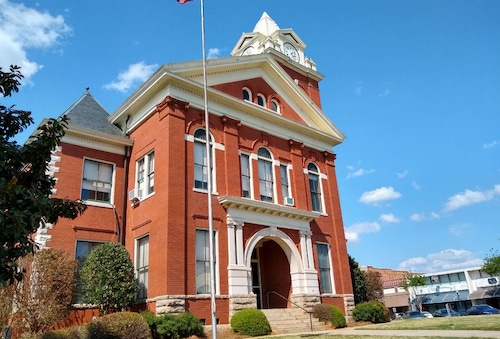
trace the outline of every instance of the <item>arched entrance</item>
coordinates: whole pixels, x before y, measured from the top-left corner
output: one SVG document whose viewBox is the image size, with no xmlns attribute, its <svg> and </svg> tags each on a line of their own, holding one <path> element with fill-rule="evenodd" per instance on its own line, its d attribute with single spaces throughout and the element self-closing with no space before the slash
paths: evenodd
<svg viewBox="0 0 500 339">
<path fill-rule="evenodd" d="M 284 232 L 274 227 L 270 227 L 261 230 L 256 233 L 248 240 L 244 255 L 247 269 L 250 271 L 249 283 L 250 291 L 256 295 L 257 299 L 257 306 L 260 308 L 285 308 L 291 306 L 286 299 L 292 299 L 293 293 L 297 294 L 304 293 L 303 288 L 307 283 L 300 253 L 294 241 Z M 276 293 L 282 295 L 285 299 L 279 297 Z"/>
<path fill-rule="evenodd" d="M 261 240 L 254 248 L 252 252 L 251 270 L 252 278 L 252 291 L 257 297 L 257 308 L 284 308 L 288 307 L 288 303 L 286 299 L 289 299 L 292 292 L 290 269 L 290 264 L 286 255 L 280 245 L 270 237 Z"/>
</svg>

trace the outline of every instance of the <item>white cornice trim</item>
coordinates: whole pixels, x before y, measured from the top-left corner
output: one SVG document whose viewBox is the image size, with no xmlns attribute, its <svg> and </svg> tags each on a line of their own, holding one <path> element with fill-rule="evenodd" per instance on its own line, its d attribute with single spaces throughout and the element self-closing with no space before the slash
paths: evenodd
<svg viewBox="0 0 500 339">
<path fill-rule="evenodd" d="M 62 142 L 79 146 L 91 148 L 111 153 L 123 155 L 125 146 L 133 146 L 134 140 L 124 137 L 109 134 L 93 130 L 72 125 L 69 125 L 65 135 L 60 142 Z"/>
<path fill-rule="evenodd" d="M 295 208 L 251 199 L 232 196 L 223 196 L 218 198 L 220 204 L 225 208 L 232 219 L 247 222 L 254 223 L 283 228 L 302 230 L 310 230 L 310 222 L 320 217 L 322 213 L 302 210 Z"/>
</svg>

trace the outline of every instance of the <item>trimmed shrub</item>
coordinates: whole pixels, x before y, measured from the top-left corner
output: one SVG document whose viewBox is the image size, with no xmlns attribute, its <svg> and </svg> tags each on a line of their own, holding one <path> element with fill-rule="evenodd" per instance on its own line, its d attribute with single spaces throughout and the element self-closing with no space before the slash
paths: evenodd
<svg viewBox="0 0 500 339">
<path fill-rule="evenodd" d="M 332 310 L 332 316 L 331 320 L 332 324 L 335 328 L 343 328 L 347 326 L 346 320 L 344 315 L 342 311 L 339 307 L 333 305 L 331 306 Z"/>
<path fill-rule="evenodd" d="M 314 317 L 319 319 L 320 321 L 329 322 L 336 328 L 342 328 L 347 326 L 344 314 L 340 308 L 336 306 L 328 304 L 316 304 L 313 308 L 312 313 Z"/>
<path fill-rule="evenodd" d="M 73 327 L 65 328 L 47 332 L 43 334 L 40 338 L 41 339 L 86 339 L 87 337 L 86 333 L 85 332 L 85 326 L 81 326 L 77 327 Z"/>
<path fill-rule="evenodd" d="M 148 339 L 152 338 L 151 331 L 145 319 L 140 314 L 132 312 L 120 312 L 106 315 L 96 319 L 87 325 L 88 338 L 99 339 Z"/>
<path fill-rule="evenodd" d="M 331 321 L 332 315 L 332 309 L 331 305 L 327 304 L 317 304 L 313 306 L 312 313 L 313 317 L 317 318 L 321 321 L 326 322 Z"/>
<path fill-rule="evenodd" d="M 255 309 L 244 309 L 237 312 L 231 317 L 230 324 L 232 330 L 243 335 L 258 336 L 271 334 L 271 328 L 269 323 L 265 315 L 261 310 Z"/>
<path fill-rule="evenodd" d="M 131 260 L 128 252 L 124 246 L 118 243 L 104 243 L 94 248 L 85 261 L 83 267 L 81 274 L 81 279 L 85 302 L 99 306 L 101 315 L 107 314 L 111 308 L 119 311 L 128 306 L 134 305 L 139 288 L 138 282 L 135 277 L 134 266 Z"/>
<path fill-rule="evenodd" d="M 204 333 L 203 326 L 199 319 L 190 313 L 186 312 L 179 315 L 168 315 L 156 316 L 151 312 L 147 311 L 141 313 L 141 314 L 148 324 L 151 330 L 152 336 L 155 339 L 174 339 L 190 337 L 190 336 L 195 335 L 199 337 L 204 337 Z"/>
<path fill-rule="evenodd" d="M 379 323 L 388 322 L 390 319 L 388 310 L 385 305 L 379 302 L 375 301 L 368 301 L 370 302 L 365 302 L 355 306 L 353 310 L 353 316 L 356 321 L 368 321 L 374 323 Z"/>
</svg>

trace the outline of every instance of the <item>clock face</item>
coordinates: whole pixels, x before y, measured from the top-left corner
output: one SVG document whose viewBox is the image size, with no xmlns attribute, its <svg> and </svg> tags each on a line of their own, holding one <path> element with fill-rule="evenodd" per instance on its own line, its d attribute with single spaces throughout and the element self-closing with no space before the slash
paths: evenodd
<svg viewBox="0 0 500 339">
<path fill-rule="evenodd" d="M 285 43 L 284 46 L 284 54 L 291 59 L 296 62 L 300 61 L 299 60 L 299 55 L 297 49 L 292 45 L 288 43 Z"/>
<path fill-rule="evenodd" d="M 243 55 L 253 55 L 255 52 L 255 50 L 253 46 L 248 46 L 250 47 L 246 48 L 242 54 Z"/>
</svg>

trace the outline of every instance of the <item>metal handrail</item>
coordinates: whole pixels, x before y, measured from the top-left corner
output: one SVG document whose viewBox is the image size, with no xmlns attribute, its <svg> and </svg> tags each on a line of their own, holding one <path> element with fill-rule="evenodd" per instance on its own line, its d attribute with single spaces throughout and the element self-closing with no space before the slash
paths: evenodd
<svg viewBox="0 0 500 339">
<path fill-rule="evenodd" d="M 301 306 L 295 303 L 294 302 L 275 291 L 270 291 L 266 293 L 267 297 L 267 305 L 269 309 L 269 294 L 271 293 L 275 294 L 285 300 L 289 302 L 299 308 L 305 312 L 309 314 L 310 322 L 310 328 L 311 332 L 313 332 L 312 317 L 312 313 Z"/>
</svg>

